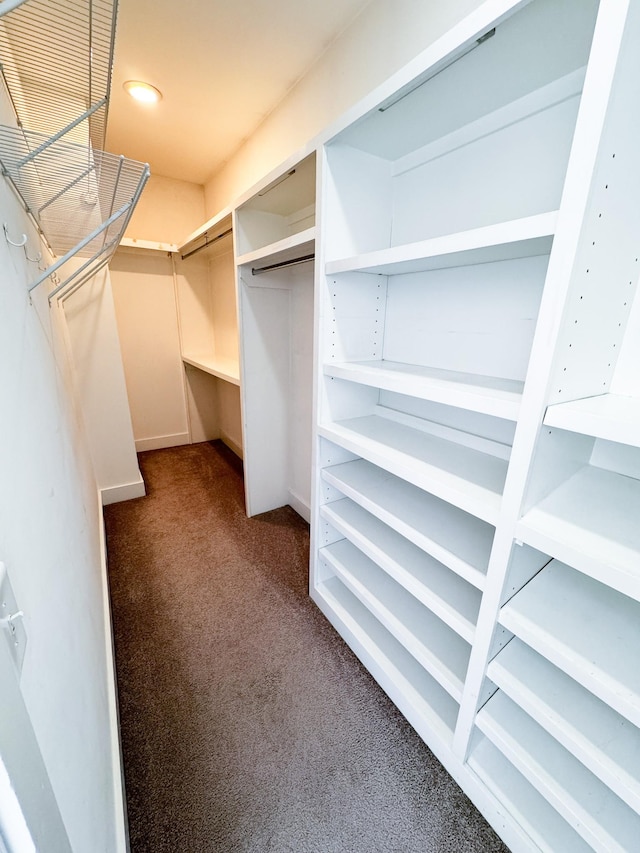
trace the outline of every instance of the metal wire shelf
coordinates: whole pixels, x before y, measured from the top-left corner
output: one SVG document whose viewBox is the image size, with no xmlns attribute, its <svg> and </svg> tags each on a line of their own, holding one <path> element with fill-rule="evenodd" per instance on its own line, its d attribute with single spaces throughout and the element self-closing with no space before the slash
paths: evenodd
<svg viewBox="0 0 640 853">
<path fill-rule="evenodd" d="M 118 0 L 0 0 L 0 73 L 15 113 L 17 127 L 0 125 L 0 168 L 17 192 L 57 260 L 31 285 L 30 291 L 55 273 L 54 281 L 64 278 L 49 294 L 50 299 L 80 285 L 106 264 L 117 247 L 150 172 L 147 165 L 103 152 L 107 115 Z M 75 258 L 88 259 L 80 264 Z"/>
</svg>

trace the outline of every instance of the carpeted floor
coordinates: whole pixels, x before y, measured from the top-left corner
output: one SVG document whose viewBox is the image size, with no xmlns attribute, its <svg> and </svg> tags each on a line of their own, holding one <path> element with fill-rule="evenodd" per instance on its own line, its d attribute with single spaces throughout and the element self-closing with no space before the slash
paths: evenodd
<svg viewBox="0 0 640 853">
<path fill-rule="evenodd" d="M 307 597 L 308 526 L 288 507 L 251 519 L 245 518 L 241 468 L 235 456 L 218 442 L 141 453 L 140 460 L 148 497 L 105 508 L 122 737 L 132 853 L 232 853 L 431 853 L 504 853 L 505 847 Z"/>
</svg>

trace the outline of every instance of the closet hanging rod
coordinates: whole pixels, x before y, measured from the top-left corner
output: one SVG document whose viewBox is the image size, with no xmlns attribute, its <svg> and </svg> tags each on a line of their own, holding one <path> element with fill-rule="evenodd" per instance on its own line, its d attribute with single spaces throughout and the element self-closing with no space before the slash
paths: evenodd
<svg viewBox="0 0 640 853">
<path fill-rule="evenodd" d="M 272 264 L 257 268 L 251 268 L 252 275 L 256 275 L 282 268 L 306 263 L 315 260 L 315 255 L 313 252 L 312 254 L 306 255 L 293 259 Z"/>
<path fill-rule="evenodd" d="M 232 228 L 230 228 L 225 231 L 210 240 L 207 237 L 205 231 L 205 243 L 202 245 L 192 250 L 185 254 L 181 254 L 181 259 L 184 260 L 197 253 L 232 233 Z"/>
</svg>

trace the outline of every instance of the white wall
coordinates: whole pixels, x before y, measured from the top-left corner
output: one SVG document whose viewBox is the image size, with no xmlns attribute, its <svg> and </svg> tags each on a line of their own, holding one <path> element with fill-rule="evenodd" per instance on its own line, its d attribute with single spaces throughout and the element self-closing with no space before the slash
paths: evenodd
<svg viewBox="0 0 640 853">
<path fill-rule="evenodd" d="M 60 314 L 48 306 L 44 283 L 29 301 L 27 286 L 34 276 L 34 265 L 27 262 L 22 249 L 9 246 L 0 232 L 0 458 L 3 486 L 0 492 L 0 558 L 7 566 L 19 607 L 23 609 L 28 641 L 21 684 L 23 695 L 74 852 L 110 853 L 122 849 L 122 822 L 118 820 L 116 743 L 113 738 L 113 707 L 110 703 L 110 666 L 105 619 L 105 592 L 101 558 L 100 509 L 88 443 L 73 390 Z M 38 240 L 28 220 L 4 181 L 0 181 L 0 221 L 8 223 L 14 236 L 26 232 L 31 253 L 38 249 Z"/>
<path fill-rule="evenodd" d="M 403 0 L 373 0 L 330 47 L 242 147 L 205 186 L 206 217 L 211 217 L 232 204 L 234 200 L 287 158 L 301 148 L 378 85 L 408 62 L 480 4 L 477 0 Z"/>
<path fill-rule="evenodd" d="M 200 185 L 152 174 L 144 190 L 128 225 L 125 236 L 132 239 L 176 244 L 180 244 L 205 221 L 204 188 Z"/>
<path fill-rule="evenodd" d="M 73 375 L 86 430 L 98 488 L 102 491 L 102 501 L 106 504 L 145 495 L 144 484 L 138 467 L 109 273 L 106 268 L 52 309 L 63 312 L 66 323 Z"/>
</svg>

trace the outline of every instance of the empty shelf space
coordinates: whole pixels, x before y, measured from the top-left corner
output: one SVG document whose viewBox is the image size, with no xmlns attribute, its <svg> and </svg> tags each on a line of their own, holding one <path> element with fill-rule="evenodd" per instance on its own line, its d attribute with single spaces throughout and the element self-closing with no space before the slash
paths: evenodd
<svg viewBox="0 0 640 853">
<path fill-rule="evenodd" d="M 250 265 L 257 267 L 286 264 L 290 263 L 301 256 L 306 256 L 315 252 L 315 238 L 316 230 L 314 226 L 293 235 L 282 239 L 266 246 L 246 253 L 238 257 L 236 262 L 238 266 Z"/>
<path fill-rule="evenodd" d="M 351 451 L 489 523 L 495 525 L 499 512 L 508 464 L 506 460 L 434 435 L 379 415 L 370 415 L 320 426 L 319 431 L 322 436 Z"/>
<path fill-rule="evenodd" d="M 635 848 L 640 828 L 640 817 L 607 788 L 552 737 L 502 692 L 498 691 L 489 700 L 477 715 L 476 725 L 566 820 L 594 849 L 607 853 L 628 851 Z"/>
<path fill-rule="evenodd" d="M 479 736 L 478 741 L 469 755 L 468 764 L 470 768 L 530 837 L 536 846 L 545 853 L 588 853 L 592 850 L 557 812 L 531 785 L 523 776 L 485 736 Z"/>
<path fill-rule="evenodd" d="M 553 405 L 547 408 L 544 420 L 546 425 L 634 446 L 640 448 L 640 398 L 613 394 L 606 394 Z"/>
<path fill-rule="evenodd" d="M 471 647 L 372 561 L 347 540 L 341 540 L 319 550 L 319 558 L 335 572 L 340 579 L 350 590 L 443 688 L 459 703 L 461 699 Z"/>
<path fill-rule="evenodd" d="M 640 603 L 554 560 L 541 571 L 500 610 L 501 624 L 637 726 L 640 725 L 640 668 L 636 651 L 640 646 Z"/>
<path fill-rule="evenodd" d="M 518 639 L 514 638 L 490 663 L 487 672 L 488 677 L 517 704 L 632 808 L 640 814 L 640 730 L 622 717 Z"/>
<path fill-rule="evenodd" d="M 494 528 L 477 518 L 443 501 L 363 459 L 359 459 L 322 469 L 322 477 L 325 482 L 334 487 L 479 589 L 483 589 L 494 535 Z"/>
<path fill-rule="evenodd" d="M 510 420 L 517 420 L 524 383 L 517 381 L 382 360 L 358 362 L 329 363 L 324 366 L 325 375 L 397 392 Z"/>
<path fill-rule="evenodd" d="M 362 604 L 337 577 L 332 577 L 319 585 L 313 592 L 314 597 L 325 613 L 391 698 L 412 723 L 418 732 L 432 739 L 434 734 L 450 746 L 457 719 L 459 706 Z"/>
<path fill-rule="evenodd" d="M 585 466 L 522 517 L 517 527 L 517 536 L 532 546 L 558 559 L 640 601 L 640 480 L 592 466 Z"/>
<path fill-rule="evenodd" d="M 454 573 L 348 498 L 344 498 L 321 507 L 321 516 L 331 524 L 382 569 L 465 640 L 471 644 L 474 638 L 477 619 L 481 601 L 481 593 Z"/>
<path fill-rule="evenodd" d="M 556 226 L 557 211 L 546 213 L 464 231 L 329 262 L 326 266 L 326 275 L 355 271 L 390 275 L 395 275 L 549 254 Z"/>
<path fill-rule="evenodd" d="M 228 359 L 223 359 L 212 356 L 204 355 L 183 355 L 182 359 L 184 363 L 190 365 L 225 381 L 238 386 L 240 385 L 239 370 L 238 363 Z"/>
</svg>

